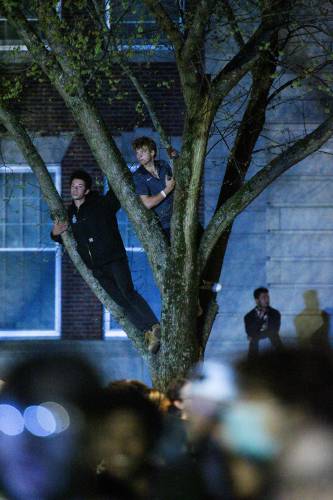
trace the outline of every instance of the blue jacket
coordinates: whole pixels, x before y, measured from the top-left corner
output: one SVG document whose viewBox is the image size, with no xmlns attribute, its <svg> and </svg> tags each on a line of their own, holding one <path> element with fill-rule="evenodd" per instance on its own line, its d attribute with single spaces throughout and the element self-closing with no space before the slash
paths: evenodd
<svg viewBox="0 0 333 500">
<path fill-rule="evenodd" d="M 172 177 L 172 171 L 168 163 L 162 160 L 157 160 L 154 162 L 160 178 L 153 177 L 142 165 L 133 175 L 133 180 L 135 185 L 136 193 L 139 195 L 144 195 L 153 196 L 158 194 L 166 187 L 165 180 L 165 175 Z M 170 223 L 172 214 L 173 200 L 173 194 L 172 192 L 156 206 L 153 209 L 160 221 L 162 228 L 166 229 L 170 228 Z"/>
</svg>

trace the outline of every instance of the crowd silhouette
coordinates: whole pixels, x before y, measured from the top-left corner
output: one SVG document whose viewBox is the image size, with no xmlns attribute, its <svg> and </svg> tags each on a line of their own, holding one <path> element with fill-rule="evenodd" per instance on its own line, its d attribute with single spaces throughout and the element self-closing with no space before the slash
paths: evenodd
<svg viewBox="0 0 333 500">
<path fill-rule="evenodd" d="M 135 380 L 112 381 L 106 387 L 102 385 L 98 375 L 86 360 L 74 356 L 47 355 L 30 357 L 19 362 L 5 374 L 0 394 L 0 488 L 2 499 L 75 500 L 79 499 L 144 500 L 232 500 L 269 499 L 274 500 L 295 499 L 327 500 L 333 498 L 333 406 L 331 401 L 333 384 L 333 358 L 330 350 L 307 346 L 302 348 L 286 347 L 281 351 L 262 351 L 256 358 L 242 359 L 229 365 L 208 361 L 195 367 L 187 380 L 176 381 L 166 395 Z"/>
</svg>

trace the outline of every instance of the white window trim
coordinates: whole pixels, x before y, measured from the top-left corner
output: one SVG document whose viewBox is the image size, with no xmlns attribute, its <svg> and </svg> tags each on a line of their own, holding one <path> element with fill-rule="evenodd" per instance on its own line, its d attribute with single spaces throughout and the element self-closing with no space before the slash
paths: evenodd
<svg viewBox="0 0 333 500">
<path fill-rule="evenodd" d="M 54 330 L 0 330 L 0 339 L 8 339 L 12 340 L 21 339 L 30 339 L 34 338 L 43 339 L 52 339 L 59 340 L 61 333 L 61 253 L 59 249 L 58 243 L 54 250 L 50 248 L 43 249 L 43 251 L 55 252 L 55 319 Z M 12 164 L 6 163 L 6 165 L 0 168 L 0 175 L 15 173 L 30 173 L 32 172 L 31 168 L 27 165 Z M 47 164 L 48 171 L 55 174 L 55 185 L 58 192 L 60 193 L 61 189 L 61 164 Z M 0 251 L 34 251 L 32 250 L 40 251 L 42 248 L 32 248 L 11 247 L 7 248 L 1 248 Z"/>
<path fill-rule="evenodd" d="M 162 51 L 167 52 L 172 52 L 173 48 L 168 46 L 164 44 L 157 45 L 149 44 L 138 44 L 132 45 L 122 44 L 117 46 L 118 51 L 126 50 L 130 49 L 136 52 Z M 109 9 L 107 5 L 111 0 L 104 0 L 104 16 L 106 25 L 109 30 L 111 28 L 110 15 Z M 127 21 L 123 24 L 137 24 L 137 21 Z M 146 21 L 147 24 L 156 24 L 155 21 Z"/>
<path fill-rule="evenodd" d="M 109 329 L 111 318 L 110 310 L 109 312 L 104 306 L 103 308 L 103 329 L 104 339 L 123 338 L 127 338 L 127 336 L 124 330 L 120 329 Z M 125 247 L 126 251 L 126 252 L 137 253 L 144 253 L 144 249 L 141 247 Z"/>
<path fill-rule="evenodd" d="M 5 44 L 1 45 L 0 43 L 0 52 L 3 51 L 3 52 L 8 51 L 17 50 L 21 52 L 27 52 L 28 48 L 23 44 L 8 45 Z M 56 7 L 56 11 L 59 17 L 61 17 L 62 11 L 62 0 L 58 0 Z M 29 17 L 28 20 L 33 21 L 35 21 L 39 19 L 36 17 Z M 0 21 L 7 21 L 7 17 L 0 16 Z"/>
</svg>

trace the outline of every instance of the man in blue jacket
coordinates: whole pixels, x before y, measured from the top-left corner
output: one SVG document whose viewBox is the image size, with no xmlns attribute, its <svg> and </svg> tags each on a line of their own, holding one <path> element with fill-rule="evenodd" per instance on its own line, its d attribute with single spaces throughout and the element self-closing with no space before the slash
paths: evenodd
<svg viewBox="0 0 333 500">
<path fill-rule="evenodd" d="M 137 194 L 140 195 L 141 200 L 147 209 L 153 209 L 158 218 L 164 233 L 170 240 L 170 223 L 172 214 L 173 202 L 173 190 L 175 186 L 175 181 L 173 177 L 172 171 L 168 163 L 162 160 L 156 160 L 157 150 L 156 144 L 151 138 L 143 136 L 138 138 L 133 141 L 132 145 L 140 165 L 138 169 L 133 175 L 133 179 Z M 171 150 L 171 157 L 176 157 L 176 150 Z"/>
<path fill-rule="evenodd" d="M 76 170 L 71 176 L 71 192 L 72 202 L 68 209 L 68 217 L 77 245 L 78 252 L 85 263 L 92 271 L 94 276 L 115 302 L 122 307 L 125 313 L 136 328 L 143 332 L 148 342 L 148 349 L 155 354 L 159 348 L 159 333 L 160 327 L 156 317 L 147 303 L 134 289 L 125 249 L 119 230 L 116 217 L 116 211 L 121 207 L 111 188 L 104 196 L 91 190 L 92 178 L 85 170 Z M 69 228 L 67 224 L 56 221 L 51 232 L 52 240 L 62 243 L 61 234 Z"/>
</svg>

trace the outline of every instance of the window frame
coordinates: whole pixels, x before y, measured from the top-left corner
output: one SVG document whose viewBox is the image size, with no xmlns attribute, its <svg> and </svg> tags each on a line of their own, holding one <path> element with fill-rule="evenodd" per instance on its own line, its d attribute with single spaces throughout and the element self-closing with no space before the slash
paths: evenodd
<svg viewBox="0 0 333 500">
<path fill-rule="evenodd" d="M 0 340 L 35 339 L 60 339 L 61 335 L 61 253 L 59 244 L 55 244 L 54 250 L 50 248 L 44 249 L 40 247 L 0 247 L 0 257 L 2 252 L 15 251 L 55 252 L 55 279 L 54 322 L 54 330 L 10 330 L 0 329 Z M 7 163 L 2 167 L 0 169 L 0 175 L 8 174 L 6 175 L 25 173 L 33 174 L 31 167 L 27 164 L 15 164 Z M 61 192 L 61 164 L 50 164 L 52 163 L 46 165 L 49 172 L 55 174 L 55 185 L 58 192 Z"/>
<path fill-rule="evenodd" d="M 137 53 L 144 52 L 150 52 L 148 51 L 161 52 L 172 53 L 174 48 L 168 46 L 165 44 L 160 44 L 156 45 L 147 43 L 143 43 L 141 44 L 136 44 L 130 45 L 124 44 L 117 46 L 117 50 L 121 51 L 130 49 Z M 104 17 L 105 23 L 108 29 L 111 30 L 110 14 L 108 5 L 111 0 L 103 0 L 104 8 Z M 126 25 L 135 24 L 138 22 L 135 20 L 133 21 L 123 21 L 122 23 Z M 146 24 L 158 24 L 154 21 L 146 21 Z M 180 0 L 184 2 L 186 0 Z"/>
<path fill-rule="evenodd" d="M 23 44 L 1 44 L 0 42 L 0 52 L 3 52 L 17 50 L 21 52 L 27 52 L 28 50 L 27 46 Z M 59 17 L 61 17 L 62 9 L 62 0 L 58 0 L 56 8 L 57 13 Z M 38 17 L 32 17 L 32 16 L 27 18 L 29 22 L 30 21 L 38 21 Z M 6 17 L 4 16 L 0 16 L 0 22 L 8 22 Z"/>
<path fill-rule="evenodd" d="M 124 330 L 120 328 L 116 329 L 110 329 L 111 315 L 110 311 L 108 311 L 103 305 L 103 338 L 106 340 L 123 338 L 127 339 L 127 335 Z M 126 253 L 144 253 L 145 251 L 143 247 L 125 247 Z"/>
</svg>

